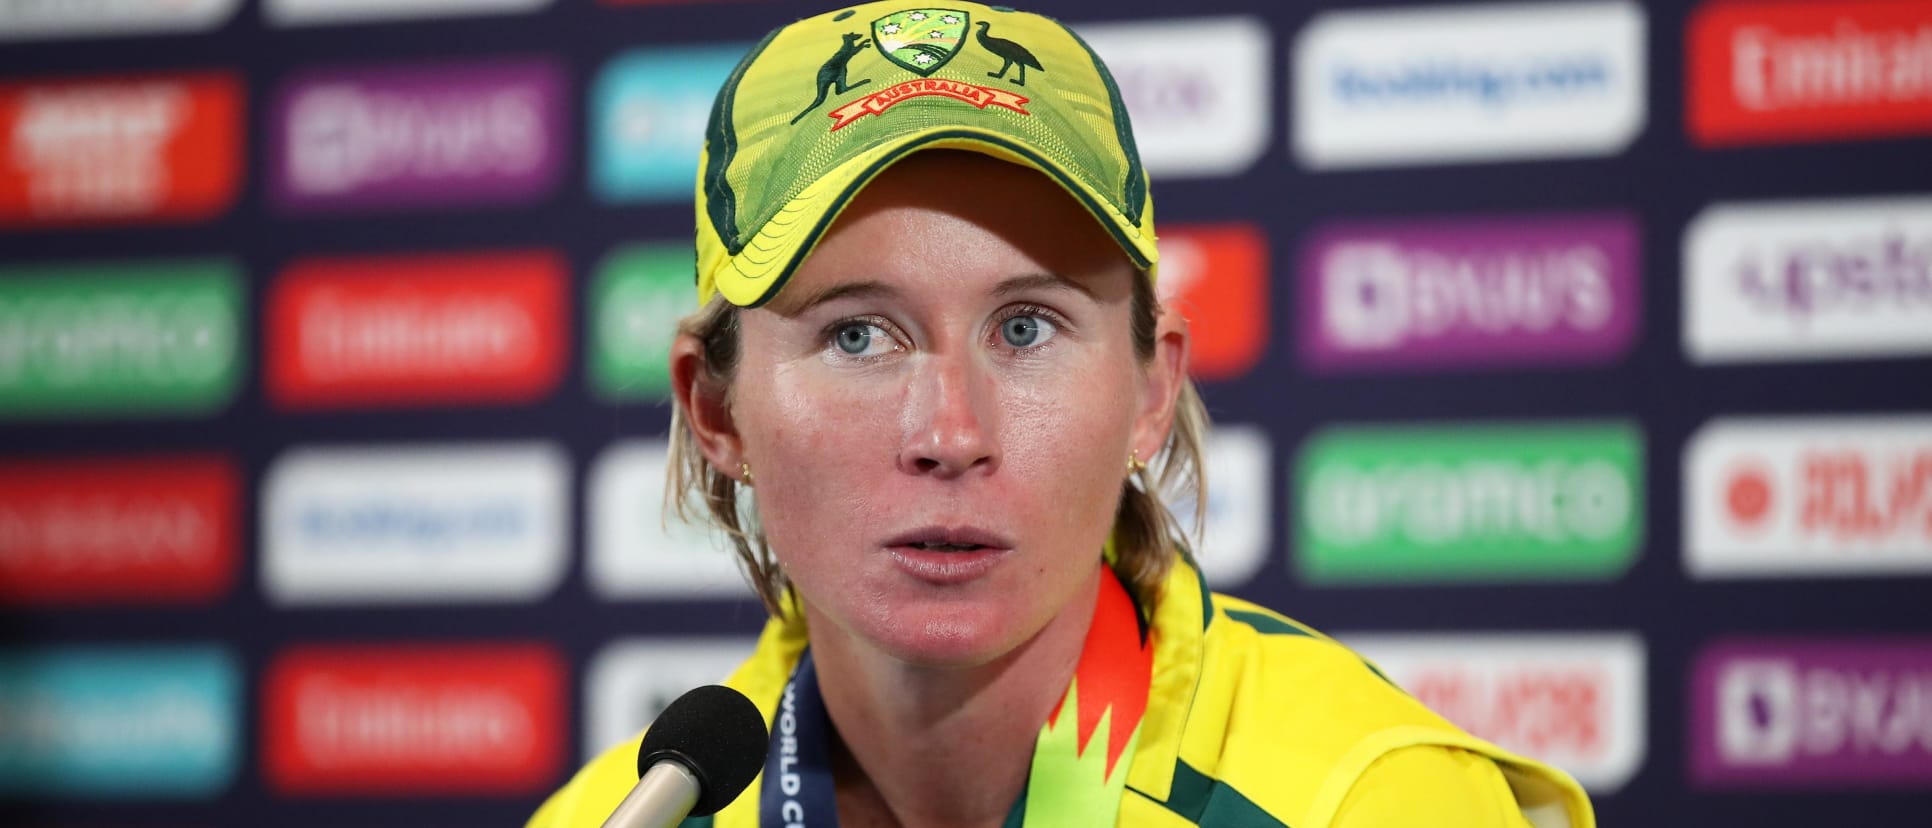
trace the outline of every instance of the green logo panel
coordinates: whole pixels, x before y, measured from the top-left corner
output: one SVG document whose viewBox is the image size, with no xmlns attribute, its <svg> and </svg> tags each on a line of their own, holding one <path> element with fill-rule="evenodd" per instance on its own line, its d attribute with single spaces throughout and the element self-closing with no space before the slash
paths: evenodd
<svg viewBox="0 0 1932 828">
<path fill-rule="evenodd" d="M 649 244 L 624 247 L 613 251 L 601 264 L 593 285 L 590 306 L 589 378 L 595 393 L 606 400 L 665 402 L 671 397 L 668 357 L 680 318 L 695 309 L 694 264 L 690 245 Z"/>
<path fill-rule="evenodd" d="M 244 366 L 241 348 L 244 301 L 238 268 L 228 261 L 194 260 L 51 266 L 0 270 L 0 418 L 29 418 L 67 415 L 172 416 L 203 414 L 219 409 L 233 398 Z"/>
<path fill-rule="evenodd" d="M 1304 581 L 1313 584 L 1363 584 L 1612 580 L 1632 564 L 1642 539 L 1644 522 L 1643 441 L 1637 426 L 1621 422 L 1554 422 L 1460 427 L 1337 427 L 1312 435 L 1298 458 L 1295 485 L 1295 539 L 1291 561 Z"/>
</svg>

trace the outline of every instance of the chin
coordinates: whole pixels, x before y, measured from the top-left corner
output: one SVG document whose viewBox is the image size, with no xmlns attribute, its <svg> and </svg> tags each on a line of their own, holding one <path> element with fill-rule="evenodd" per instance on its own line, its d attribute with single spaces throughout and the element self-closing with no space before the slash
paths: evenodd
<svg viewBox="0 0 1932 828">
<path fill-rule="evenodd" d="M 1017 628 L 1017 612 L 995 605 L 950 605 L 903 606 L 864 620 L 866 629 L 858 630 L 871 646 L 896 659 L 917 666 L 935 668 L 972 668 L 992 662 L 1012 651 L 1028 638 L 1028 631 Z"/>
</svg>

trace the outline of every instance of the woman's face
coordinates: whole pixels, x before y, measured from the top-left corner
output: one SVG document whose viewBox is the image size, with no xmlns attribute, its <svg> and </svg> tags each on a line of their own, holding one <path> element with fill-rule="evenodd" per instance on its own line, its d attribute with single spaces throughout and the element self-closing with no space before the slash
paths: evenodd
<svg viewBox="0 0 1932 828">
<path fill-rule="evenodd" d="M 1132 450 L 1147 459 L 1164 441 L 1181 368 L 1183 336 L 1164 329 L 1151 365 L 1135 356 L 1129 325 L 1134 268 L 1101 226 L 1060 187 L 1033 170 L 968 152 L 922 152 L 887 169 L 858 195 L 768 307 L 742 313 L 740 365 L 730 387 L 729 434 L 706 449 L 722 468 L 752 467 L 759 516 L 776 556 L 802 596 L 814 630 L 826 624 L 897 659 L 936 667 L 981 665 L 1017 647 L 1063 613 L 1086 613 Z"/>
</svg>

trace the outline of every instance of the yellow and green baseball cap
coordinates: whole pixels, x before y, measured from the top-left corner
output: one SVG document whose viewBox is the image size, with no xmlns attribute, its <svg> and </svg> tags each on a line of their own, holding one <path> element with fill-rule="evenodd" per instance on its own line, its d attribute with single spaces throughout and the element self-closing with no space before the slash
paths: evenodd
<svg viewBox="0 0 1932 828">
<path fill-rule="evenodd" d="M 736 305 L 758 307 L 776 294 L 853 196 L 878 173 L 913 151 L 964 148 L 1037 169 L 1062 185 L 1112 234 L 1135 265 L 1152 275 L 1157 259 L 1151 200 L 1122 99 L 1109 72 L 1086 44 L 1062 23 L 1039 15 L 969 2 L 873 2 L 793 22 L 768 34 L 734 69 L 711 109 L 697 187 L 697 285 L 701 304 L 718 291 Z"/>
</svg>

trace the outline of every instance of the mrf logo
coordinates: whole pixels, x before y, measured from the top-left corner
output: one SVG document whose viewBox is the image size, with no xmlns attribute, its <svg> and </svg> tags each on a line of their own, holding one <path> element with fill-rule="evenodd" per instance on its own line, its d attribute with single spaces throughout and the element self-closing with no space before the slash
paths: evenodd
<svg viewBox="0 0 1932 828">
<path fill-rule="evenodd" d="M 836 131 L 868 115 L 876 115 L 907 99 L 942 95 L 983 110 L 992 105 L 1024 115 L 1031 114 L 1023 107 L 1031 99 L 1002 88 L 949 79 L 931 79 L 932 75 L 947 64 L 965 47 L 968 30 L 975 27 L 966 11 L 931 8 L 898 11 L 872 21 L 869 35 L 850 32 L 841 35 L 841 43 L 816 73 L 814 101 L 791 120 L 793 125 L 825 104 L 829 96 L 847 94 L 873 81 L 872 77 L 851 80 L 849 63 L 872 46 L 890 63 L 921 76 L 883 88 L 834 109 L 826 115 L 834 120 L 829 131 Z M 986 75 L 1024 87 L 1027 70 L 1046 71 L 1038 59 L 1020 43 L 992 35 L 990 22 L 976 23 L 975 43 L 1002 61 L 999 69 Z"/>
</svg>

